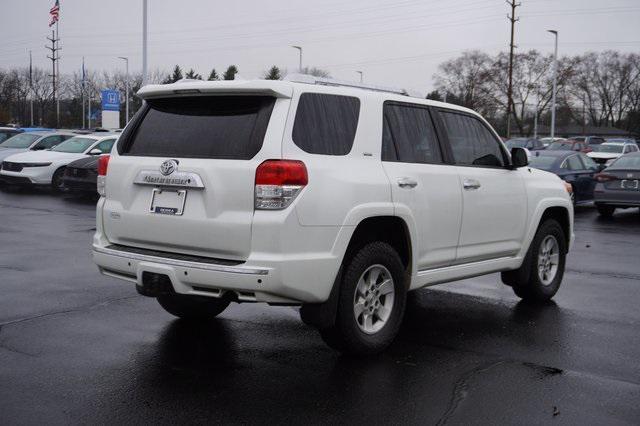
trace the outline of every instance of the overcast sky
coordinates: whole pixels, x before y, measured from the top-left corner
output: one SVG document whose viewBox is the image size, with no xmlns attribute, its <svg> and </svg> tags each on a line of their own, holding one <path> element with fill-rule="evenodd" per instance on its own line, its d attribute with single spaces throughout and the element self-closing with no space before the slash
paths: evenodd
<svg viewBox="0 0 640 426">
<path fill-rule="evenodd" d="M 382 85 L 412 88 L 425 92 L 432 88 L 432 77 L 439 63 L 469 49 L 479 49 L 491 53 L 507 49 L 509 40 L 508 7 L 504 0 L 319 0 L 312 1 L 265 0 L 149 0 L 149 68 L 169 71 L 176 63 L 187 69 L 192 67 L 206 76 L 214 66 L 220 73 L 230 64 L 237 64 L 244 79 L 258 77 L 273 64 L 293 71 L 298 67 L 298 53 L 290 45 L 300 45 L 304 47 L 303 65 L 325 67 L 335 78 L 357 80 L 356 70 L 363 70 L 365 81 Z M 547 52 L 553 51 L 553 37 L 544 30 L 552 28 L 560 31 L 560 55 L 611 49 L 640 52 L 640 0 L 521 0 L 522 6 L 516 10 L 521 20 L 517 23 L 516 42 L 519 50 L 537 49 Z M 60 34 L 62 49 L 61 72 L 79 70 L 83 55 L 89 69 L 113 69 L 124 66 L 117 56 L 129 56 L 131 70 L 141 70 L 141 30 L 142 0 L 61 0 Z M 0 67 L 28 66 L 28 51 L 32 49 L 35 66 L 51 66 L 46 59 L 45 38 L 49 34 L 48 13 L 55 0 L 3 0 L 0 17 Z"/>
</svg>

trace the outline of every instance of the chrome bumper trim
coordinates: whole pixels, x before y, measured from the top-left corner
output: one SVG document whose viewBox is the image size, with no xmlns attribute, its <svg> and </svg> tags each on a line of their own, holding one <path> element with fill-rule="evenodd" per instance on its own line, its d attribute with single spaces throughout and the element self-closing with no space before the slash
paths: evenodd
<svg viewBox="0 0 640 426">
<path fill-rule="evenodd" d="M 152 256 L 135 253 L 124 252 L 107 248 L 93 246 L 93 252 L 134 260 L 153 262 L 168 265 L 187 268 L 199 269 L 208 271 L 252 275 L 268 275 L 269 270 L 265 269 L 238 267 L 211 264 L 178 260 L 165 257 Z"/>
</svg>

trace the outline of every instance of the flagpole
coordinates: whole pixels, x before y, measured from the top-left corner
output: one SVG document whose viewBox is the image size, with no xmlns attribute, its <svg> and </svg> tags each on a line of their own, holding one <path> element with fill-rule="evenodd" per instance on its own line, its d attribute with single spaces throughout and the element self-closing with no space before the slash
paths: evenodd
<svg viewBox="0 0 640 426">
<path fill-rule="evenodd" d="M 60 113 L 60 97 L 59 84 L 60 78 L 59 67 L 60 57 L 58 56 L 56 63 L 56 71 L 57 77 L 56 81 L 58 96 L 56 100 L 56 121 L 58 128 L 60 125 L 59 117 Z M 59 46 L 59 18 L 56 22 L 56 42 Z M 58 46 L 58 51 L 60 49 Z"/>
</svg>

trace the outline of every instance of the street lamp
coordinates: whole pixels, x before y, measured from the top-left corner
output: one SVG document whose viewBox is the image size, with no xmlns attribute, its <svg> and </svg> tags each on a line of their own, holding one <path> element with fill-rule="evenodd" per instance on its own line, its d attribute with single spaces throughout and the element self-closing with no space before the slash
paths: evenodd
<svg viewBox="0 0 640 426">
<path fill-rule="evenodd" d="M 126 110 L 125 114 L 126 118 L 125 120 L 125 124 L 128 123 L 129 119 L 129 61 L 128 57 L 117 57 L 120 59 L 124 60 L 126 65 L 126 69 L 125 94 L 125 110 Z"/>
<path fill-rule="evenodd" d="M 550 135 L 552 143 L 555 136 L 555 129 L 556 107 L 556 102 L 557 80 L 557 72 L 558 40 L 558 30 L 547 30 L 548 32 L 553 34 L 555 38 L 554 60 L 553 67 L 553 83 L 552 94 L 551 129 Z"/>
<path fill-rule="evenodd" d="M 142 85 L 146 84 L 147 80 L 147 50 L 148 28 L 148 0 L 143 0 L 143 8 L 142 33 L 143 31 L 142 38 Z"/>
<path fill-rule="evenodd" d="M 360 83 L 363 83 L 363 71 L 354 71 L 360 75 Z"/>
<path fill-rule="evenodd" d="M 290 46 L 293 48 L 299 50 L 299 72 L 302 73 L 302 47 L 298 46 Z"/>
</svg>

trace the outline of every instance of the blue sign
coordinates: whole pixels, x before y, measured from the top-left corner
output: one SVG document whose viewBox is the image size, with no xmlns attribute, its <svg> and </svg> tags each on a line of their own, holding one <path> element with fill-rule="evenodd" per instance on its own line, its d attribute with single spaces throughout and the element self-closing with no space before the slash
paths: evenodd
<svg viewBox="0 0 640 426">
<path fill-rule="evenodd" d="M 103 111 L 119 111 L 120 107 L 119 91 L 110 89 L 101 90 L 102 108 Z"/>
</svg>

